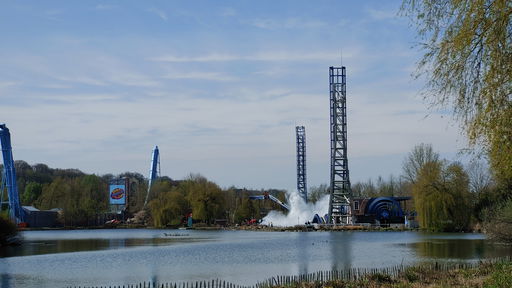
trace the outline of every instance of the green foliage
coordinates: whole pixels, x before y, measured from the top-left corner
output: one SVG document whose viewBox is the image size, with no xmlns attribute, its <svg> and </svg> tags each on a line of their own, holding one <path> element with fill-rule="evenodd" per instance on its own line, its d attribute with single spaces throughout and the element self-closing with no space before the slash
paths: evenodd
<svg viewBox="0 0 512 288">
<path fill-rule="evenodd" d="M 226 218 L 226 193 L 219 188 L 216 184 L 199 175 L 191 175 L 188 179 L 180 182 L 177 186 L 173 186 L 170 181 L 160 181 L 155 183 L 151 190 L 155 198 L 149 202 L 149 206 L 153 219 L 153 224 L 157 227 L 161 227 L 179 224 L 184 216 L 192 211 L 193 218 L 201 221 L 207 224 L 212 224 L 216 218 Z"/>
<path fill-rule="evenodd" d="M 250 200 L 247 196 L 240 199 L 240 207 L 236 210 L 235 217 L 235 222 L 237 223 L 241 223 L 245 221 L 249 220 L 253 218 L 257 218 L 259 211 L 256 209 L 255 204 L 253 200 Z"/>
<path fill-rule="evenodd" d="M 184 216 L 190 211 L 190 205 L 185 196 L 184 186 L 171 187 L 170 190 L 159 193 L 156 198 L 149 202 L 149 206 L 153 220 L 153 225 L 156 227 L 175 226 L 179 224 Z"/>
<path fill-rule="evenodd" d="M 422 228 L 434 231 L 447 231 L 454 230 L 459 231 L 469 228 L 471 213 L 471 195 L 469 191 L 469 181 L 467 175 L 460 164 L 454 163 L 447 166 L 444 162 L 437 161 L 425 163 L 419 172 L 416 183 L 412 186 L 414 201 L 418 216 L 419 223 Z"/>
<path fill-rule="evenodd" d="M 451 230 L 460 231 L 466 230 L 469 228 L 471 220 L 472 204 L 472 200 L 473 196 L 470 192 L 469 187 L 469 178 L 463 167 L 460 163 L 452 163 L 445 168 L 444 180 L 447 193 L 449 193 L 453 199 L 453 205 L 449 210 L 449 216 L 452 222 L 452 226 L 448 228 Z"/>
<path fill-rule="evenodd" d="M 107 211 L 108 207 L 108 203 L 107 184 L 103 182 L 100 177 L 93 175 L 86 175 L 71 179 L 65 179 L 61 177 L 57 177 L 52 183 L 43 185 L 42 193 L 35 203 L 38 208 L 44 210 L 55 208 L 59 208 L 63 209 L 63 220 L 65 225 L 73 226 L 76 225 L 87 225 L 94 220 L 97 214 Z"/>
<path fill-rule="evenodd" d="M 62 208 L 64 209 L 70 206 L 70 202 L 72 194 L 72 189 L 70 183 L 62 178 L 58 177 L 52 183 L 44 185 L 42 193 L 36 202 L 36 206 L 40 209 L 46 210 L 54 208 Z"/>
<path fill-rule="evenodd" d="M 190 212 L 190 205 L 187 199 L 185 198 L 186 192 L 183 185 L 173 186 L 171 182 L 162 180 L 154 183 L 151 190 L 152 199 L 148 204 L 152 217 L 154 226 L 158 227 L 175 226 L 179 225 L 183 217 Z"/>
<path fill-rule="evenodd" d="M 0 214 L 0 247 L 5 244 L 8 237 L 14 236 L 17 234 L 17 230 L 16 226 L 9 218 L 7 214 Z"/>
<path fill-rule="evenodd" d="M 419 275 L 420 273 L 416 270 L 420 269 L 420 268 L 413 266 L 411 267 L 406 267 L 404 273 L 404 278 L 409 282 L 415 282 L 419 280 L 420 279 Z"/>
<path fill-rule="evenodd" d="M 434 105 L 443 106 L 448 105 L 452 107 L 455 117 L 460 120 L 462 126 L 472 145 L 481 144 L 483 151 L 488 153 L 493 171 L 498 181 L 509 181 L 512 177 L 512 35 L 512 2 L 508 0 L 467 0 L 449 1 L 427 0 L 404 0 L 403 11 L 412 18 L 417 25 L 420 38 L 425 42 L 420 44 L 425 53 L 419 64 L 419 75 L 426 74 L 429 80 L 425 93 Z"/>
<path fill-rule="evenodd" d="M 496 211 L 489 217 L 488 221 L 485 226 L 488 233 L 493 238 L 502 241 L 512 243 L 512 199 L 508 199 L 501 205 L 497 205 Z"/>
<path fill-rule="evenodd" d="M 199 175 L 191 175 L 188 179 L 182 182 L 183 186 L 187 196 L 187 200 L 189 201 L 193 211 L 193 217 L 206 223 L 211 224 L 218 218 L 226 218 L 225 201 L 225 195 L 218 185 Z"/>
<path fill-rule="evenodd" d="M 43 186 L 42 184 L 34 182 L 29 182 L 26 186 L 24 191 L 20 198 L 23 205 L 32 205 L 38 198 L 41 195 Z"/>
<path fill-rule="evenodd" d="M 508 262 L 498 263 L 494 265 L 494 268 L 490 277 L 485 280 L 482 287 L 501 287 L 505 288 L 508 287 L 512 287 L 512 263 Z"/>
</svg>

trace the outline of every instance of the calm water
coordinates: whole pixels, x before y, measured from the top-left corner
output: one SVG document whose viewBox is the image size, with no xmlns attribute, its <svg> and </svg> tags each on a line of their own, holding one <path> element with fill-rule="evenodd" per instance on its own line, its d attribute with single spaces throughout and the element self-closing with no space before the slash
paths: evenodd
<svg viewBox="0 0 512 288">
<path fill-rule="evenodd" d="M 26 245 L 0 250 L 0 287 L 51 287 L 134 284 L 143 281 L 172 282 L 221 279 L 239 284 L 252 284 L 276 275 L 287 275 L 353 267 L 382 267 L 433 260 L 454 261 L 474 261 L 479 259 L 512 255 L 512 247 L 499 245 L 486 240 L 483 234 L 428 234 L 416 232 L 286 232 L 216 231 L 173 230 L 140 230 L 31 231 L 23 233 Z"/>
</svg>

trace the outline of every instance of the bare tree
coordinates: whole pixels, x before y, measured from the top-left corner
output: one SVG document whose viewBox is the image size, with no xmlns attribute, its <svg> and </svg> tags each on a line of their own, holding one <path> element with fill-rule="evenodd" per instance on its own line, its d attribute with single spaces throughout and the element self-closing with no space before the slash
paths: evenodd
<svg viewBox="0 0 512 288">
<path fill-rule="evenodd" d="M 488 189 L 493 185 L 493 181 L 490 173 L 488 164 L 481 160 L 473 160 L 467 165 L 466 170 L 468 174 L 469 178 L 470 191 L 473 193 L 479 193 Z"/>
<path fill-rule="evenodd" d="M 426 163 L 435 162 L 439 162 L 439 155 L 436 151 L 435 153 L 431 144 L 422 143 L 415 146 L 411 152 L 407 156 L 403 164 L 403 168 L 404 176 L 405 180 L 411 183 L 415 183 L 417 180 L 419 172 Z"/>
</svg>

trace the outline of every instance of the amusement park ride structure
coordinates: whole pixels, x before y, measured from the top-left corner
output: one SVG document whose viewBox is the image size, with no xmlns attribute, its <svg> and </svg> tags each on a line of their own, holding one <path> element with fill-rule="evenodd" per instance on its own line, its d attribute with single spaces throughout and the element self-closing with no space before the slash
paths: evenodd
<svg viewBox="0 0 512 288">
<path fill-rule="evenodd" d="M 352 196 L 349 177 L 347 150 L 347 126 L 346 103 L 346 75 L 345 66 L 340 67 L 329 67 L 329 73 L 330 95 L 330 125 L 331 147 L 330 200 L 328 216 L 330 224 L 353 224 L 351 206 L 351 200 Z"/>
<path fill-rule="evenodd" d="M 16 174 L 12 152 L 10 133 L 9 129 L 7 128 L 5 124 L 0 124 L 0 139 L 2 150 L 3 164 L 4 164 L 2 176 L 2 181 L 0 187 L 0 196 L 1 194 L 0 211 L 5 203 L 3 197 L 5 188 L 7 188 L 8 201 L 7 201 L 10 218 L 15 222 L 18 223 L 24 222 L 24 212 L 20 204 L 16 178 Z"/>
<path fill-rule="evenodd" d="M 146 207 L 148 202 L 149 196 L 151 189 L 152 185 L 156 179 L 160 176 L 160 162 L 159 151 L 158 146 L 155 146 L 152 153 L 151 168 L 150 166 L 149 177 L 148 190 L 145 199 L 144 203 L 144 207 Z"/>
<path fill-rule="evenodd" d="M 297 189 L 299 196 L 303 199 L 306 204 L 308 200 L 307 195 L 306 159 L 306 143 L 305 126 L 296 126 L 296 133 L 297 155 Z"/>
<path fill-rule="evenodd" d="M 341 67 L 329 67 L 330 103 L 330 195 L 328 212 L 325 216 L 315 215 L 312 223 L 342 225 L 350 225 L 356 223 L 382 223 L 382 221 L 400 223 L 406 214 L 402 209 L 400 203 L 411 199 L 408 197 L 385 197 L 361 199 L 352 197 L 349 175 L 347 151 L 346 70 L 342 65 Z M 10 133 L 5 124 L 0 124 L 0 139 L 4 164 L 0 189 L 0 211 L 7 203 L 11 219 L 17 223 L 25 222 L 25 212 L 21 206 L 16 181 L 16 174 L 12 152 Z M 296 126 L 297 172 L 297 191 L 302 199 L 307 203 L 306 158 L 305 126 Z M 150 170 L 148 188 L 143 207 L 147 206 L 153 182 L 160 176 L 160 161 L 158 145 L 153 150 Z M 260 200 L 270 200 L 276 203 L 285 210 L 290 210 L 290 206 L 266 192 L 264 195 L 251 195 L 249 199 Z M 4 202 L 4 191 L 7 187 L 8 201 Z"/>
</svg>

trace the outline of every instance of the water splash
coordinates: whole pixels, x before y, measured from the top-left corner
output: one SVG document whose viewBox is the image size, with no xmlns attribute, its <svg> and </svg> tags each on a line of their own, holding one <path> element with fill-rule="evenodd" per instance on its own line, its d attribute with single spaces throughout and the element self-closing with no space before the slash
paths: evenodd
<svg viewBox="0 0 512 288">
<path fill-rule="evenodd" d="M 279 211 L 272 211 L 262 219 L 262 224 L 283 227 L 288 227 L 298 225 L 303 225 L 307 222 L 311 222 L 315 214 L 322 216 L 328 213 L 329 201 L 329 195 L 326 195 L 315 203 L 305 203 L 298 193 L 295 191 L 288 195 L 288 202 L 290 209 L 286 215 Z"/>
</svg>

